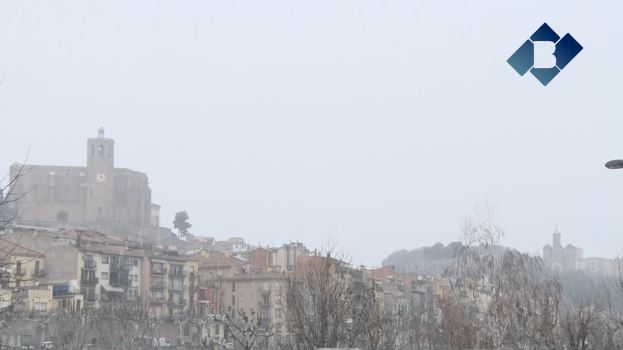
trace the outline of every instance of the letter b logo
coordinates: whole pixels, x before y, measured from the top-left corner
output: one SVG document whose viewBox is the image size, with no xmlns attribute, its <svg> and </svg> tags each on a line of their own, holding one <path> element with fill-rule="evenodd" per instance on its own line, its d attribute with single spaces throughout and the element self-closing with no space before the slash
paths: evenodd
<svg viewBox="0 0 623 350">
<path fill-rule="evenodd" d="M 534 63 L 533 68 L 541 68 L 548 69 L 556 67 L 556 58 L 555 53 L 556 47 L 554 42 L 546 41 L 533 41 L 534 47 Z"/>
<path fill-rule="evenodd" d="M 583 48 L 569 33 L 562 38 L 545 23 L 507 60 L 507 61 L 516 72 L 522 76 L 529 71 L 544 85 L 546 85 L 572 61 Z"/>
</svg>

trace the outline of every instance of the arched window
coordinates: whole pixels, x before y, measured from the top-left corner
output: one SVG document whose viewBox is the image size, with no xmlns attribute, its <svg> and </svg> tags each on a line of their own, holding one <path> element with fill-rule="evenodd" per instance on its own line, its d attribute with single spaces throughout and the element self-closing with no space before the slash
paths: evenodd
<svg viewBox="0 0 623 350">
<path fill-rule="evenodd" d="M 57 214 L 57 221 L 60 222 L 67 222 L 68 220 L 68 213 L 66 211 L 62 211 Z"/>
</svg>

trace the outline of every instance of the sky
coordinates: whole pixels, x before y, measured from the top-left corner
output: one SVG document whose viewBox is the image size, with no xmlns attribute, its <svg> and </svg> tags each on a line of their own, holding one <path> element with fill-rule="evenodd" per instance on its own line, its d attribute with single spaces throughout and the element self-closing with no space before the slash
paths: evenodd
<svg viewBox="0 0 623 350">
<path fill-rule="evenodd" d="M 536 254 L 550 239 L 557 224 L 564 242 L 584 248 L 585 256 L 614 257 L 623 253 L 623 173 L 605 169 L 604 162 L 623 157 L 623 68 L 620 62 L 623 51 L 623 3 L 617 1 L 590 2 L 586 1 L 413 0 L 217 1 L 107 1 L 0 1 L 0 170 L 28 155 L 32 164 L 85 165 L 87 137 L 95 137 L 101 125 L 116 143 L 116 165 L 148 173 L 153 201 L 162 205 L 161 224 L 170 227 L 176 210 L 189 212 L 192 233 L 224 239 L 242 235 L 251 244 L 277 245 L 298 239 L 313 248 L 331 243 L 349 255 L 354 263 L 375 266 L 392 251 L 460 239 L 462 222 L 486 201 L 495 209 L 497 223 L 507 232 L 502 243 Z M 530 75 L 520 77 L 505 61 L 545 21 L 562 36 L 569 31 L 585 48 L 546 88 Z"/>
</svg>

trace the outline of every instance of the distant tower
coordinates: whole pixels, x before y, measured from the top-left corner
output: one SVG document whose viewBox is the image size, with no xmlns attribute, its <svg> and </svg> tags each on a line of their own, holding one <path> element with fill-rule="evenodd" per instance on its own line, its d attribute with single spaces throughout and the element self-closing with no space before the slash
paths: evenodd
<svg viewBox="0 0 623 350">
<path fill-rule="evenodd" d="M 104 134 L 104 130 L 101 126 L 98 131 L 98 137 L 88 139 L 87 144 L 87 169 L 86 173 L 87 179 L 87 193 L 85 217 L 87 223 L 92 224 L 94 223 L 101 224 L 113 223 L 113 190 L 114 162 L 114 140 L 105 138 Z"/>
<path fill-rule="evenodd" d="M 553 247 L 562 247 L 561 242 L 561 234 L 558 229 L 557 226 L 555 230 L 553 233 Z"/>
</svg>

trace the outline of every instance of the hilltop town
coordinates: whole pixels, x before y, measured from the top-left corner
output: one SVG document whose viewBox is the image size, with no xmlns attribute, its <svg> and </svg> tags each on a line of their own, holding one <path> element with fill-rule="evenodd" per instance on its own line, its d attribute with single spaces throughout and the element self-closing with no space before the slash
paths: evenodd
<svg viewBox="0 0 623 350">
<path fill-rule="evenodd" d="M 302 242 L 287 242 L 275 247 L 252 246 L 239 237 L 218 240 L 186 232 L 180 235 L 160 225 L 159 205 L 151 202 L 151 191 L 147 175 L 139 171 L 115 167 L 115 140 L 105 137 L 104 128 L 99 128 L 97 137 L 87 139 L 87 166 L 53 166 L 14 163 L 10 168 L 11 185 L 6 192 L 6 205 L 0 207 L 6 217 L 14 218 L 3 228 L 0 248 L 5 264 L 0 295 L 0 310 L 5 310 L 5 317 L 26 314 L 41 315 L 29 320 L 21 320 L 0 338 L 2 344 L 18 347 L 42 344 L 54 338 L 50 329 L 42 329 L 42 324 L 50 321 L 44 316 L 65 313 L 111 312 L 131 305 L 134 312 L 138 310 L 148 319 L 159 320 L 157 343 L 146 345 L 198 347 L 206 344 L 232 346 L 241 340 L 234 334 L 232 322 L 240 312 L 259 312 L 259 324 L 272 326 L 280 341 L 287 336 L 285 291 L 289 278 L 301 270 L 307 269 L 320 254 L 310 251 Z M 337 264 L 344 264 L 358 283 L 372 287 L 382 309 L 400 312 L 416 299 L 422 303 L 438 303 L 448 291 L 449 285 L 443 278 L 398 272 L 391 266 L 375 269 L 352 266 L 337 259 Z M 254 343 L 265 348 L 272 348 L 278 339 L 264 334 Z M 93 333 L 84 341 L 85 345 L 98 343 L 98 334 Z"/>
<path fill-rule="evenodd" d="M 347 332 L 334 339 L 334 344 L 378 344 L 368 348 L 380 348 L 380 341 L 406 348 L 430 349 L 436 341 L 448 342 L 432 330 L 444 327 L 449 310 L 458 300 L 451 283 L 461 280 L 461 274 L 448 270 L 448 266 L 464 264 L 459 252 L 465 247 L 459 242 L 392 254 L 379 269 L 353 266 L 341 257 L 308 248 L 301 242 L 285 242 L 278 246 L 254 246 L 237 236 L 222 240 L 193 234 L 184 229 L 177 233 L 161 225 L 160 206 L 153 203 L 147 175 L 139 171 L 115 167 L 115 144 L 100 127 L 97 137 L 87 139 L 87 166 L 50 166 L 14 163 L 10 168 L 10 183 L 0 201 L 0 217 L 5 219 L 0 240 L 1 273 L 0 308 L 4 327 L 0 327 L 0 343 L 9 347 L 54 346 L 72 348 L 95 347 L 106 348 L 111 341 L 125 348 L 177 347 L 182 348 L 291 348 L 292 344 L 323 336 L 309 330 L 317 325 L 306 321 L 311 296 L 312 308 L 331 309 L 337 319 L 323 324 L 333 328 L 332 322 L 340 322 Z M 546 272 L 581 272 L 604 277 L 617 277 L 619 270 L 614 260 L 595 258 L 584 259 L 582 250 L 571 245 L 562 246 L 560 232 L 555 230 L 552 244 L 544 246 L 542 260 Z M 491 256 L 512 257 L 514 252 L 498 246 Z M 350 339 L 349 333 L 371 333 L 373 340 Z M 465 328 L 462 342 L 475 341 Z M 121 337 L 116 334 L 129 327 L 136 330 Z M 58 325 L 74 322 L 81 320 L 71 329 Z M 334 299 L 323 300 L 334 293 Z"/>
</svg>

